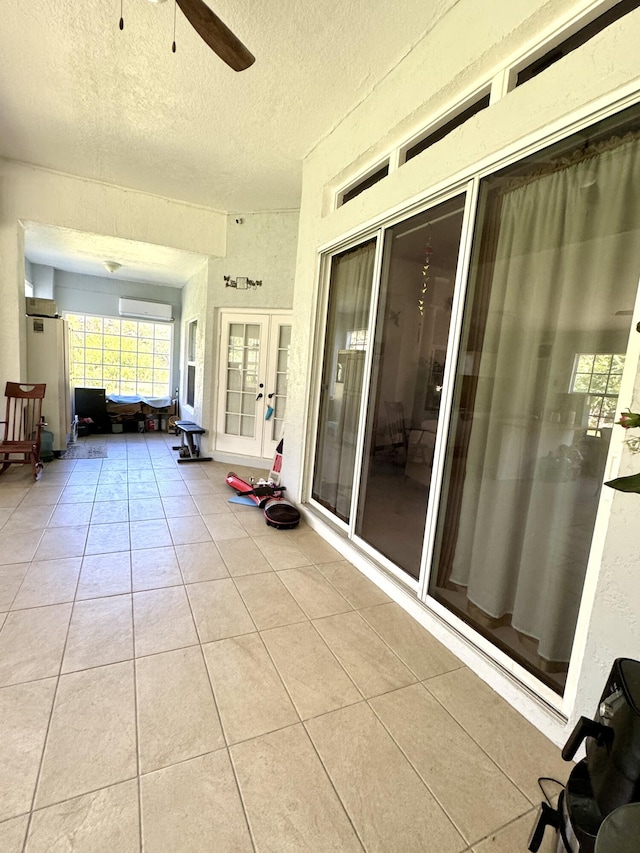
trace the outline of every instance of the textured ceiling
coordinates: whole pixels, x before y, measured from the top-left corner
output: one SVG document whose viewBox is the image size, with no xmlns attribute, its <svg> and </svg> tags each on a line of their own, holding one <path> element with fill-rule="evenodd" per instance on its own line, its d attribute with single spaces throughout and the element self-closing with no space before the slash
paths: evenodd
<svg viewBox="0 0 640 853">
<path fill-rule="evenodd" d="M 76 231 L 71 229 L 29 223 L 25 230 L 25 256 L 32 262 L 79 274 L 177 287 L 183 287 L 206 261 L 205 256 L 172 248 L 119 238 Z M 114 261 L 121 266 L 111 274 L 103 265 L 109 261 Z"/>
<path fill-rule="evenodd" d="M 12 159 L 231 212 L 298 208 L 302 158 L 351 111 L 426 33 L 440 14 L 457 0 L 313 0 L 208 0 L 212 8 L 257 57 L 254 66 L 236 74 L 210 51 L 177 10 L 177 54 L 171 54 L 174 3 L 153 4 L 145 0 L 123 0 L 125 30 L 118 29 L 119 0 L 3 0 L 0 30 L 0 154 Z"/>
</svg>

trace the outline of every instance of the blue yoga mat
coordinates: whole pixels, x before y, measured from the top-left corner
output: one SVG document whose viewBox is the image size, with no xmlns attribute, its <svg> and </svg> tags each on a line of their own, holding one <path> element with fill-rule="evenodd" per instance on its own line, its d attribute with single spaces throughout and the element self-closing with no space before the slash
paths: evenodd
<svg viewBox="0 0 640 853">
<path fill-rule="evenodd" d="M 258 505 L 250 498 L 246 496 L 235 496 L 228 499 L 228 502 L 258 507 Z"/>
</svg>

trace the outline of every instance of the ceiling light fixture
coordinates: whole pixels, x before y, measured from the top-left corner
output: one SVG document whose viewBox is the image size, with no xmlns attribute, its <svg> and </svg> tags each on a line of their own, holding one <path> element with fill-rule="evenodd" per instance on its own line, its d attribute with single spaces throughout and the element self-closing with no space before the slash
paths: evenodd
<svg viewBox="0 0 640 853">
<path fill-rule="evenodd" d="M 103 264 L 104 267 L 111 275 L 120 269 L 122 265 L 120 263 L 113 261 L 105 261 Z"/>
</svg>

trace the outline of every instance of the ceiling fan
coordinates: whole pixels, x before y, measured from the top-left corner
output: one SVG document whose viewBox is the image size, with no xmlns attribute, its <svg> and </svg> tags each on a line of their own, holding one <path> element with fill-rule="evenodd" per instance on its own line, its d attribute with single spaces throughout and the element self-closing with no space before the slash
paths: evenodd
<svg viewBox="0 0 640 853">
<path fill-rule="evenodd" d="M 254 64 L 255 58 L 251 53 L 217 15 L 212 12 L 203 0 L 175 0 L 187 20 L 208 46 L 228 65 L 235 71 L 242 71 Z M 149 0 L 156 5 L 165 2 L 165 0 Z M 120 30 L 124 27 L 123 18 L 121 14 L 120 23 Z M 172 50 L 176 52 L 175 36 Z M 174 34 L 175 32 L 175 17 L 174 19 Z"/>
</svg>

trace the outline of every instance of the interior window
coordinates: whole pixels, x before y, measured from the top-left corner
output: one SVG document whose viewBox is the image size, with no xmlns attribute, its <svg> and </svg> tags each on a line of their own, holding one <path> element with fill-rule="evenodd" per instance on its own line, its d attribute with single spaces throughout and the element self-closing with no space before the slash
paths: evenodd
<svg viewBox="0 0 640 853">
<path fill-rule="evenodd" d="M 161 397 L 170 395 L 171 379 L 172 325 L 168 323 L 161 323 L 70 313 L 66 315 L 69 330 L 70 374 L 72 387 L 104 388 L 107 394 Z"/>
<path fill-rule="evenodd" d="M 188 324 L 187 345 L 187 355 L 186 359 L 187 371 L 186 404 L 191 407 L 194 407 L 195 394 L 196 360 L 197 320 L 193 320 Z"/>
<path fill-rule="evenodd" d="M 602 428 L 609 428 L 614 424 L 620 386 L 625 360 L 625 354 L 605 354 L 601 353 L 589 354 L 579 353 L 575 355 L 574 368 L 570 390 L 577 402 L 585 399 L 588 411 L 587 422 L 589 434 L 599 435 Z"/>
</svg>

